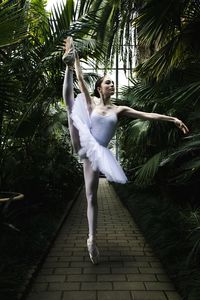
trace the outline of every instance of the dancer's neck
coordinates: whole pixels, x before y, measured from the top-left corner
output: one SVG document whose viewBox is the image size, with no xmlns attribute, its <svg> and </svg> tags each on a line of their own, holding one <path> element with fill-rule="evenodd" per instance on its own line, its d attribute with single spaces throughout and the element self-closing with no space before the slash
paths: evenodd
<svg viewBox="0 0 200 300">
<path fill-rule="evenodd" d="M 111 105 L 111 99 L 109 95 L 109 97 L 101 96 L 100 99 L 100 105 L 104 106 Z"/>
</svg>

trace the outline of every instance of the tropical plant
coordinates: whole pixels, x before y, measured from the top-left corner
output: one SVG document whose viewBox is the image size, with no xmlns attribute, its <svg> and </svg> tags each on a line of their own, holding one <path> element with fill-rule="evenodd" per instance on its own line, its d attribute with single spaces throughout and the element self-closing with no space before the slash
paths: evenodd
<svg viewBox="0 0 200 300">
<path fill-rule="evenodd" d="M 26 36 L 27 32 L 26 12 L 26 8 L 23 4 L 24 1 L 15 1 L 3 0 L 0 4 L 0 48 L 6 47 L 12 45 L 16 43 L 18 43 Z"/>
<path fill-rule="evenodd" d="M 81 19 L 76 19 L 78 15 L 78 7 L 74 5 L 74 1 L 68 1 L 64 4 L 56 5 L 50 14 L 45 9 L 46 1 L 31 0 L 28 6 L 27 2 L 17 1 L 12 2 L 8 1 L 3 1 L 1 5 L 1 12 L 4 18 L 1 24 L 3 29 L 7 26 L 9 30 L 4 32 L 10 33 L 2 35 L 1 62 L 1 67 L 0 74 L 1 78 L 0 95 L 1 95 L 0 126 L 1 139 L 0 144 L 0 165 L 2 171 L 0 181 L 1 186 L 6 180 L 8 185 L 8 178 L 6 174 L 12 173 L 10 167 L 16 168 L 17 164 L 15 157 L 16 150 L 23 144 L 30 144 L 35 142 L 34 139 L 42 123 L 43 118 L 48 115 L 49 109 L 62 99 L 62 85 L 63 73 L 60 71 L 63 67 L 61 60 L 63 49 L 63 40 L 68 34 L 73 36 L 81 58 L 86 58 L 92 52 L 93 57 L 98 57 L 100 48 L 96 46 L 94 39 L 88 34 L 90 23 L 89 17 L 85 16 Z M 86 78 L 89 82 L 94 81 L 94 74 L 88 74 Z M 17 33 L 12 29 L 20 23 Z M 11 22 L 9 23 L 5 16 L 11 15 Z"/>
<path fill-rule="evenodd" d="M 139 4 L 134 1 L 126 0 L 118 1 L 114 0 L 110 1 L 106 0 L 102 1 L 96 0 L 92 1 L 88 0 L 80 0 L 78 1 L 80 8 L 79 12 L 81 15 L 88 14 L 92 17 L 90 18 L 95 21 L 96 25 L 94 30 L 91 30 L 91 33 L 97 41 L 101 43 L 105 47 L 104 64 L 106 66 L 112 66 L 115 55 L 118 54 L 123 61 L 125 71 L 128 66 L 132 68 L 134 57 L 135 34 L 134 27 L 132 23 L 134 18 L 135 12 Z"/>
<path fill-rule="evenodd" d="M 146 189 L 139 188 L 133 184 L 127 185 L 114 185 L 115 188 L 120 198 L 127 207 L 137 223 L 139 227 L 143 232 L 147 241 L 154 250 L 157 256 L 159 257 L 169 276 L 172 280 L 183 299 L 191 300 L 195 300 L 199 299 L 200 292 L 199 287 L 200 278 L 199 269 L 199 255 L 200 251 L 199 232 L 199 226 L 200 218 L 199 209 L 193 210 L 190 205 L 184 206 L 177 205 L 177 203 L 167 199 L 164 201 L 157 188 L 150 187 Z"/>
<path fill-rule="evenodd" d="M 141 156 L 140 159 L 134 150 L 135 159 L 131 159 L 135 168 L 143 161 L 143 165 L 137 172 L 137 177 L 136 182 L 140 184 L 146 184 L 151 182 L 159 169 L 159 175 L 163 175 L 163 183 L 169 177 L 168 183 L 174 185 L 184 185 L 186 181 L 198 184 L 198 174 L 199 170 L 198 159 L 199 104 L 199 74 L 199 63 L 200 45 L 196 38 L 196 34 L 200 21 L 199 17 L 200 7 L 198 1 L 145 1 L 138 11 L 135 20 L 139 50 L 141 46 L 147 50 L 145 55 L 139 57 L 139 64 L 135 70 L 136 78 L 133 82 L 134 86 L 123 90 L 123 98 L 128 99 L 129 104 L 134 107 L 143 110 L 156 112 L 176 116 L 185 121 L 188 125 L 192 134 L 187 138 L 183 139 L 176 129 L 168 124 L 153 122 L 145 127 L 144 122 L 139 121 L 131 122 L 128 128 L 127 135 L 122 137 L 124 142 L 127 136 L 127 141 L 122 143 L 122 152 L 125 160 L 127 159 L 126 152 L 130 155 L 130 151 L 128 151 L 131 147 L 133 139 L 135 142 L 134 147 Z M 166 161 L 170 166 L 172 170 L 166 174 L 163 167 L 160 174 L 159 165 L 166 166 Z M 177 166 L 177 159 L 183 163 L 182 168 Z M 139 139 L 145 135 L 145 144 L 143 139 Z"/>
</svg>

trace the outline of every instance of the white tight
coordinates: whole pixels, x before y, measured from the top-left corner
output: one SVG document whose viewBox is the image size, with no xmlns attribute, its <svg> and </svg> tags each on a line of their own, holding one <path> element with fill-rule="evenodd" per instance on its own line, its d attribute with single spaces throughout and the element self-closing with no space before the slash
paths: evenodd
<svg viewBox="0 0 200 300">
<path fill-rule="evenodd" d="M 85 186 L 87 202 L 87 215 L 89 231 L 89 238 L 95 239 L 97 224 L 98 207 L 97 200 L 97 194 L 99 179 L 99 171 L 95 171 L 92 169 L 90 161 L 88 159 L 84 159 L 83 167 L 84 175 Z M 71 138 L 74 150 L 77 152 L 80 148 L 80 143 L 78 131 L 73 125 L 72 119 L 70 118 L 70 114 L 72 110 L 74 104 L 73 81 L 73 72 L 67 66 L 66 68 L 63 85 L 63 96 L 65 103 L 68 108 L 68 121 Z"/>
<path fill-rule="evenodd" d="M 71 70 L 66 66 L 66 68 L 63 85 L 63 97 L 66 105 L 68 109 L 68 122 L 71 139 L 72 144 L 75 151 L 77 153 L 80 148 L 80 143 L 78 131 L 73 125 L 73 122 L 71 118 L 70 117 L 74 103 L 74 99 L 73 82 L 73 71 Z"/>
<path fill-rule="evenodd" d="M 97 194 L 99 179 L 99 171 L 95 171 L 92 169 L 90 161 L 88 159 L 84 159 L 83 169 L 84 171 L 84 176 L 86 193 L 87 203 L 87 215 L 89 231 L 89 237 L 94 238 L 95 238 L 97 226 L 98 207 L 97 198 Z"/>
</svg>

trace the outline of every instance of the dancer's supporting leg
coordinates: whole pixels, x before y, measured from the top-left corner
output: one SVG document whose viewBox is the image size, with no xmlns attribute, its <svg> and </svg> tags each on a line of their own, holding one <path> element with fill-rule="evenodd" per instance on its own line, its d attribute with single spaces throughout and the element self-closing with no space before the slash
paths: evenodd
<svg viewBox="0 0 200 300">
<path fill-rule="evenodd" d="M 92 169 L 90 161 L 88 159 L 84 159 L 84 165 L 83 163 L 84 171 L 84 176 L 86 193 L 87 201 L 87 213 L 89 232 L 89 237 L 94 238 L 95 240 L 97 225 L 98 206 L 97 201 L 97 192 L 99 180 L 99 171 L 95 171 Z"/>
<path fill-rule="evenodd" d="M 75 151 L 77 153 L 80 148 L 80 143 L 78 131 L 73 125 L 73 122 L 71 118 L 70 117 L 74 103 L 73 81 L 73 69 L 72 67 L 67 65 L 66 67 L 63 85 L 63 97 L 66 105 L 68 109 L 68 122 L 71 138 L 72 144 Z"/>
<path fill-rule="evenodd" d="M 93 170 L 90 162 L 88 159 L 84 159 L 84 165 L 83 163 L 84 171 L 84 176 L 86 193 L 87 203 L 87 215 L 89 231 L 89 237 L 87 241 L 87 244 L 90 257 L 91 261 L 95 264 L 98 263 L 99 257 L 99 252 L 95 242 L 97 226 L 98 207 L 97 198 L 97 192 L 99 180 L 99 171 L 95 171 Z"/>
</svg>

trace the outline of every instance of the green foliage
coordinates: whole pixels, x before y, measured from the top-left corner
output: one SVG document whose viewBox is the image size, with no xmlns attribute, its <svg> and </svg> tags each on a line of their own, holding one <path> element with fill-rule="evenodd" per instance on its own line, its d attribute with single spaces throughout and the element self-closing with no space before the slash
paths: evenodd
<svg viewBox="0 0 200 300">
<path fill-rule="evenodd" d="M 7 1 L 3 1 L 4 15 L 12 14 L 16 10 L 16 19 L 19 23 L 24 15 L 23 21 L 19 27 L 24 29 L 24 23 L 26 30 L 26 36 L 20 36 L 23 40 L 18 44 L 13 37 L 6 46 L 2 43 L 4 47 L 0 53 L 2 59 L 0 73 L 1 82 L 0 87 L 0 166 L 2 171 L 0 177 L 0 184 L 1 188 L 6 185 L 11 189 L 13 183 L 15 170 L 26 156 L 27 149 L 34 148 L 34 144 L 41 140 L 43 144 L 45 139 L 42 135 L 47 133 L 41 131 L 44 118 L 48 119 L 48 115 L 51 105 L 55 105 L 61 101 L 62 95 L 63 66 L 61 62 L 61 58 L 63 51 L 63 38 L 70 34 L 74 37 L 80 56 L 86 58 L 89 53 L 98 56 L 100 52 L 95 42 L 88 34 L 89 28 L 87 22 L 89 17 L 82 20 L 77 20 L 78 11 L 78 7 L 74 8 L 74 1 L 68 1 L 64 4 L 55 5 L 51 13 L 47 13 L 45 9 L 46 1 L 33 0 L 28 6 L 21 1 L 16 1 L 15 5 Z M 94 81 L 93 73 L 92 76 L 87 76 L 87 82 Z M 67 156 L 70 162 L 71 153 L 68 150 Z M 55 121 L 49 115 L 49 121 Z M 16 35 L 11 29 L 10 34 Z M 8 19 L 6 19 L 8 28 L 9 24 Z M 67 119 L 67 115 L 65 111 L 65 120 Z M 20 14 L 23 9 L 23 16 Z M 56 143 L 61 142 L 56 139 Z M 37 150 L 43 151 L 43 148 Z"/>
<path fill-rule="evenodd" d="M 199 11 L 200 9 L 198 1 L 161 1 L 154 0 L 150 1 L 146 1 L 141 10 L 140 8 L 136 21 L 136 25 L 138 30 L 138 38 L 140 44 L 145 44 L 145 47 L 150 47 L 154 50 L 150 57 L 139 67 L 139 72 L 143 74 L 143 77 L 148 77 L 152 76 L 158 79 L 164 77 L 175 68 L 185 65 L 188 60 L 191 62 L 194 60 L 198 61 L 200 45 L 198 39 L 196 39 L 200 21 L 199 16 L 200 16 Z"/>
<path fill-rule="evenodd" d="M 29 123 L 28 131 L 26 126 L 27 120 L 22 122 L 16 133 L 15 141 L 7 144 L 4 162 L 1 171 L 2 188 L 5 190 L 18 190 L 25 194 L 25 200 L 12 202 L 1 207 L 0 216 L 1 237 L 0 240 L 0 276 L 1 280 L 0 289 L 0 296 L 4 299 L 15 299 L 19 290 L 31 268 L 37 264 L 39 259 L 46 248 L 65 210 L 68 203 L 73 197 L 82 182 L 82 170 L 81 166 L 71 154 L 71 146 L 69 140 L 69 133 L 67 128 L 66 115 L 67 113 L 65 109 L 52 107 L 40 122 L 40 126 L 35 133 L 35 116 L 29 119 Z M 33 131 L 35 134 L 32 138 Z"/>
<path fill-rule="evenodd" d="M 199 231 L 200 213 L 199 209 L 194 209 L 190 206 L 180 206 L 169 198 L 164 200 L 158 189 L 138 189 L 133 183 L 125 186 L 121 185 L 114 185 L 115 188 L 121 199 L 133 216 L 135 221 L 143 232 L 147 241 L 151 246 L 156 254 L 158 256 L 183 299 L 191 300 L 195 300 L 199 299 L 200 292 L 199 287 L 200 278 L 199 269 L 200 246 L 199 235 Z"/>
<path fill-rule="evenodd" d="M 198 144 L 199 120 L 199 78 L 199 60 L 200 46 L 196 36 L 199 26 L 199 6 L 198 1 L 162 1 L 152 0 L 138 3 L 135 21 L 137 32 L 138 65 L 135 70 L 135 78 L 132 82 L 133 86 L 122 88 L 121 99 L 135 109 L 175 116 L 183 120 L 190 129 L 190 135 L 185 139 L 173 124 L 166 123 L 150 122 L 145 131 L 141 121 L 121 121 L 127 128 L 120 137 L 122 160 L 128 169 L 134 169 L 137 184 L 148 185 L 155 182 L 180 187 L 189 188 L 189 191 L 198 187 L 199 165 L 199 148 Z M 193 197 L 187 193 L 190 201 Z"/>
<path fill-rule="evenodd" d="M 8 0 L 3 0 L 0 4 L 0 49 L 7 46 L 17 43 L 25 37 L 27 33 L 26 12 L 24 8 L 21 4 L 22 1 L 15 1 L 14 3 Z"/>
<path fill-rule="evenodd" d="M 106 66 L 112 65 L 115 54 L 119 53 L 124 63 L 125 70 L 128 64 L 132 67 L 133 59 L 133 52 L 134 54 L 133 45 L 135 44 L 134 35 L 134 29 L 132 25 L 134 15 L 135 11 L 135 5 L 134 1 L 127 0 L 119 1 L 114 0 L 110 1 L 106 0 L 102 1 L 97 0 L 93 1 L 89 0 L 80 0 L 78 2 L 80 6 L 80 13 L 84 15 L 85 14 L 91 15 L 91 20 L 95 21 L 95 27 L 92 27 L 91 33 L 97 41 L 99 41 L 105 50 L 104 61 Z"/>
</svg>

